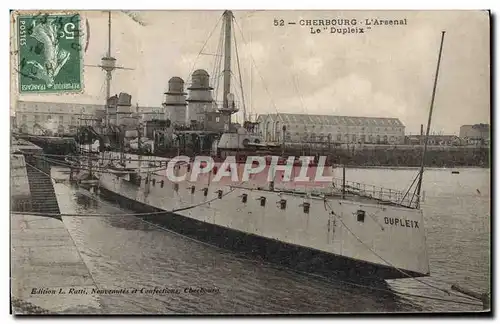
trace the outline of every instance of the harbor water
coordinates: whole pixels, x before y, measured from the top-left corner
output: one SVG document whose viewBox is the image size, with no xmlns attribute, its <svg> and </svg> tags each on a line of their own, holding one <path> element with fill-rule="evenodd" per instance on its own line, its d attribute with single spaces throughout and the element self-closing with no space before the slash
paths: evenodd
<svg viewBox="0 0 500 324">
<path fill-rule="evenodd" d="M 64 216 L 63 221 L 73 239 L 97 286 L 104 291 L 139 289 L 138 293 L 102 293 L 100 299 L 102 313 L 117 314 L 176 314 L 295 313 L 388 312 L 481 311 L 480 302 L 456 296 L 451 290 L 451 285 L 456 283 L 479 293 L 490 291 L 490 169 L 459 168 L 459 174 L 452 174 L 451 169 L 430 169 L 425 172 L 423 188 L 425 196 L 422 206 L 424 211 L 431 276 L 426 278 L 389 280 L 374 289 L 335 278 L 324 278 L 306 273 L 301 273 L 230 251 L 223 250 L 182 236 L 131 216 L 119 216 L 132 212 L 105 201 L 97 201 L 88 197 L 88 192 L 70 185 L 63 180 L 68 179 L 68 169 L 53 167 L 52 176 L 60 181 L 54 185 L 62 213 L 93 214 L 115 214 L 111 217 L 88 217 Z M 347 180 L 402 190 L 408 188 L 417 173 L 417 169 L 346 169 Z M 445 301 L 440 299 L 466 302 L 474 305 Z M 450 296 L 441 290 L 451 291 Z"/>
</svg>

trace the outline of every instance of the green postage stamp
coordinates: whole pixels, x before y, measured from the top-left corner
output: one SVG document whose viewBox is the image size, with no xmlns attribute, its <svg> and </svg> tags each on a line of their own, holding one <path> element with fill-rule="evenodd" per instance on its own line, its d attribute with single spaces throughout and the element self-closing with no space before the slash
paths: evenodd
<svg viewBox="0 0 500 324">
<path fill-rule="evenodd" d="M 19 55 L 19 93 L 41 93 L 79 92 L 82 88 L 82 51 L 79 14 L 61 14 L 40 13 L 31 15 L 19 15 L 17 21 L 17 28 Z"/>
</svg>

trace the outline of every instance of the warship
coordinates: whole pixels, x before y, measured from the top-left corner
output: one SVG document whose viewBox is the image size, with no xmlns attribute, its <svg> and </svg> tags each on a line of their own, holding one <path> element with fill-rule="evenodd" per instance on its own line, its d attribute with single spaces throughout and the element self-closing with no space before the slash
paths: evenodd
<svg viewBox="0 0 500 324">
<path fill-rule="evenodd" d="M 234 17 L 232 11 L 224 11 L 223 16 L 223 99 L 221 105 L 211 98 L 208 72 L 199 69 L 192 73 L 189 115 L 212 115 L 222 129 L 208 127 L 206 118 L 194 127 L 174 127 L 170 121 L 149 133 L 153 143 L 147 154 L 139 152 L 143 130 L 138 129 L 136 134 L 138 153 L 125 152 L 122 138 L 119 150 L 104 150 L 90 158 L 92 163 L 83 162 L 98 180 L 98 190 L 101 195 L 137 212 L 136 217 L 200 241 L 258 256 L 267 260 L 308 271 L 375 279 L 393 279 L 430 276 L 423 212 L 420 206 L 420 194 L 424 170 L 425 148 L 421 168 L 412 185 L 404 192 L 345 180 L 345 168 L 342 177 L 334 177 L 339 170 L 322 157 L 316 156 L 306 160 L 287 155 L 282 144 L 265 142 L 249 120 L 240 125 L 231 122 L 231 116 L 239 111 L 231 89 L 231 41 Z M 284 166 L 290 166 L 292 177 L 317 175 L 320 168 L 322 177 L 331 177 L 328 182 L 304 181 L 291 181 L 283 175 Z M 182 78 L 171 78 L 169 91 L 183 97 Z M 174 105 L 177 113 L 186 114 L 186 104 L 181 100 L 174 103 L 166 101 L 166 105 Z M 259 166 L 260 172 L 244 179 L 240 175 L 248 171 L 249 166 Z M 170 149 L 160 153 L 161 141 L 173 143 Z M 437 72 L 433 92 L 433 103 L 437 79 Z M 121 133 L 131 132 L 124 127 Z M 432 113 L 431 103 L 428 128 Z"/>
</svg>

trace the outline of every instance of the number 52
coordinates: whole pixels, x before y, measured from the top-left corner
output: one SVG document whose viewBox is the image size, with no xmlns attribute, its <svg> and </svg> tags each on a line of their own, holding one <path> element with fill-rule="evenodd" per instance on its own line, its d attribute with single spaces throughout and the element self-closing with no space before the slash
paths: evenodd
<svg viewBox="0 0 500 324">
<path fill-rule="evenodd" d="M 284 26 L 284 21 L 283 19 L 277 20 L 279 19 L 274 19 L 274 26 Z"/>
</svg>

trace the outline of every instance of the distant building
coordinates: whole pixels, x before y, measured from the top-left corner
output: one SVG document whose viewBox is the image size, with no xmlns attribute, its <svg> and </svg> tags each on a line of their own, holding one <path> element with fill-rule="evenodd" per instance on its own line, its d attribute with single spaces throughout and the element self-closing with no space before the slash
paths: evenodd
<svg viewBox="0 0 500 324">
<path fill-rule="evenodd" d="M 428 142 L 428 146 L 459 146 L 463 144 L 461 140 L 458 136 L 454 135 L 429 135 Z M 406 137 L 406 144 L 411 145 L 423 145 L 425 141 L 425 135 L 410 135 Z"/>
<path fill-rule="evenodd" d="M 10 116 L 10 126 L 11 130 L 13 129 L 17 129 L 16 118 L 16 116 Z"/>
<path fill-rule="evenodd" d="M 106 116 L 104 105 L 72 103 L 37 102 L 25 101 L 18 101 L 15 116 L 11 117 L 11 126 L 13 130 L 28 134 L 42 135 L 47 128 L 54 134 L 74 134 L 79 126 L 91 126 L 98 127 L 104 123 Z M 120 95 L 111 96 L 108 100 L 108 116 L 110 124 L 129 124 L 135 120 L 139 123 L 143 123 L 153 120 L 166 120 L 165 108 L 161 107 L 142 107 L 130 105 L 130 98 L 128 94 L 120 93 Z M 124 98 L 120 101 L 126 101 L 125 103 L 119 102 L 119 98 Z"/>
<path fill-rule="evenodd" d="M 69 103 L 41 102 L 18 101 L 16 109 L 15 120 L 16 127 L 13 130 L 24 133 L 41 135 L 45 130 L 49 130 L 54 134 L 69 134 L 76 133 L 77 127 L 81 125 L 83 120 L 89 120 L 94 118 L 98 115 L 99 111 L 104 112 L 104 105 L 89 104 Z"/>
<path fill-rule="evenodd" d="M 277 142 L 283 141 L 288 142 L 316 143 L 320 142 L 343 143 L 403 144 L 405 141 L 405 127 L 399 119 L 395 118 L 361 117 L 338 116 L 328 115 L 316 115 L 279 113 L 281 114 L 262 114 L 257 118 L 258 128 L 258 132 L 263 136 L 266 141 Z"/>
<path fill-rule="evenodd" d="M 490 139 L 490 124 L 476 124 L 474 125 L 464 125 L 460 127 L 460 133 L 459 135 L 461 139 L 469 145 L 489 145 Z"/>
</svg>

